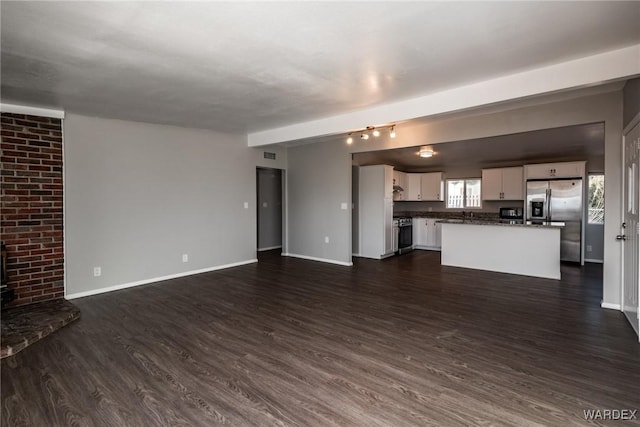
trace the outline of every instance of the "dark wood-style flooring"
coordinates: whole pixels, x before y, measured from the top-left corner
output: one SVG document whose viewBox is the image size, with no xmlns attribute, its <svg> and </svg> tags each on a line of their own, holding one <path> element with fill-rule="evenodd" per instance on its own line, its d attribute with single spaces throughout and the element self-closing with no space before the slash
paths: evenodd
<svg viewBox="0 0 640 427">
<path fill-rule="evenodd" d="M 418 251 L 382 261 L 356 259 L 353 269 L 262 253 L 259 263 L 76 300 L 82 319 L 2 362 L 2 426 L 130 426 L 289 425 L 310 426 L 339 425 L 379 426 L 534 425 L 557 426 L 586 425 L 584 409 L 640 409 L 640 344 L 621 313 L 600 308 L 602 267 L 563 266 L 563 281 L 557 281 L 439 266 L 439 252 Z"/>
</svg>

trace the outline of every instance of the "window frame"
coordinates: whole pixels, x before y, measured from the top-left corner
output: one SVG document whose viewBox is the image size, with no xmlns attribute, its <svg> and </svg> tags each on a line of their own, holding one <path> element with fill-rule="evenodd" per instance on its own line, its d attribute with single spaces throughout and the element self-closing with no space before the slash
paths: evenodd
<svg viewBox="0 0 640 427">
<path fill-rule="evenodd" d="M 468 178 L 447 178 L 445 181 L 445 208 L 453 210 L 476 209 L 482 209 L 482 181 L 481 177 L 470 177 Z M 463 207 L 453 207 L 449 206 L 449 181 L 463 181 Z M 478 181 L 480 186 L 480 190 L 478 196 L 479 206 L 467 206 L 467 189 L 468 181 Z"/>
</svg>

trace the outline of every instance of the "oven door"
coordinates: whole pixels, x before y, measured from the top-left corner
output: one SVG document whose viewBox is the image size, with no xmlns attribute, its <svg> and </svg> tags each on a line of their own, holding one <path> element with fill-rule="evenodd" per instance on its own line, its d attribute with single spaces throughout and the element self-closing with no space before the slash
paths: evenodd
<svg viewBox="0 0 640 427">
<path fill-rule="evenodd" d="M 398 241 L 399 250 L 405 249 L 407 248 L 411 248 L 413 244 L 412 237 L 413 232 L 412 231 L 412 225 L 411 224 L 407 225 L 399 226 L 399 236 Z"/>
</svg>

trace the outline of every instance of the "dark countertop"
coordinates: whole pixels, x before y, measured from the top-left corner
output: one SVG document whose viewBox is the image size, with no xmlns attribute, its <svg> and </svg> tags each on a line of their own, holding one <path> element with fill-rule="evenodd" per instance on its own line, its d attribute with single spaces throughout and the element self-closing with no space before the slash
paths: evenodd
<svg viewBox="0 0 640 427">
<path fill-rule="evenodd" d="M 534 223 L 530 221 L 521 222 L 494 220 L 487 220 L 467 218 L 465 219 L 454 219 L 450 218 L 448 219 L 442 219 L 435 222 L 449 224 L 478 225 L 500 226 L 517 227 L 540 228 L 560 228 L 565 226 L 565 222 L 550 222 Z"/>
</svg>

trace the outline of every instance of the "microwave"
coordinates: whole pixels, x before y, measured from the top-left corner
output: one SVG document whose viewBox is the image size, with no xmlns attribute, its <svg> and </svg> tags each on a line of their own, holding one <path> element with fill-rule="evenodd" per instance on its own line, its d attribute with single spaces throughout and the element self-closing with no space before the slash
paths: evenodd
<svg viewBox="0 0 640 427">
<path fill-rule="evenodd" d="M 499 215 L 501 219 L 523 219 L 523 208 L 500 208 Z"/>
</svg>

